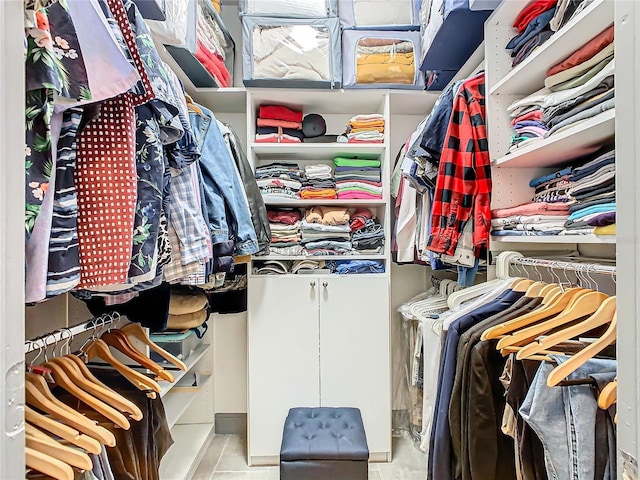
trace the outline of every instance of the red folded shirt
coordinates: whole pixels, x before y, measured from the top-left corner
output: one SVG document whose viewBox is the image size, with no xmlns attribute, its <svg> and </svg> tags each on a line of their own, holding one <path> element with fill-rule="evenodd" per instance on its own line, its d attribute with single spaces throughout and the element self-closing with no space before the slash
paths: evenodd
<svg viewBox="0 0 640 480">
<path fill-rule="evenodd" d="M 547 76 L 551 76 L 558 73 L 578 65 L 589 59 L 602 50 L 614 41 L 614 27 L 613 25 L 592 39 L 579 49 L 577 50 L 566 59 L 550 68 L 547 72 Z"/>
<path fill-rule="evenodd" d="M 515 20 L 513 26 L 518 29 L 518 33 L 523 33 L 527 26 L 534 18 L 555 6 L 558 0 L 537 0 L 527 5 L 524 9 L 523 9 Z"/>
<path fill-rule="evenodd" d="M 267 119 L 261 117 L 257 119 L 257 127 L 277 127 L 293 129 L 298 130 L 302 130 L 302 122 L 295 122 L 283 120 Z"/>
<path fill-rule="evenodd" d="M 263 105 L 259 107 L 259 112 L 258 117 L 264 119 L 268 119 L 283 120 L 291 122 L 301 122 L 303 118 L 303 113 L 300 111 L 295 111 L 283 106 L 273 105 Z"/>
<path fill-rule="evenodd" d="M 196 58 L 211 75 L 213 77 L 217 80 L 221 87 L 227 87 L 231 86 L 231 77 L 222 59 L 214 54 L 199 40 L 197 40 L 195 55 Z"/>
<path fill-rule="evenodd" d="M 511 121 L 512 126 L 518 123 L 519 122 L 529 120 L 535 121 L 539 121 L 542 119 L 543 115 L 543 111 L 542 110 L 538 110 L 536 111 L 530 112 L 526 114 L 516 118 Z"/>
<path fill-rule="evenodd" d="M 359 230 L 365 226 L 367 220 L 373 218 L 373 215 L 370 209 L 362 207 L 358 207 L 352 215 L 350 221 L 350 228 L 351 232 Z"/>
<path fill-rule="evenodd" d="M 287 211 L 271 210 L 267 210 L 268 220 L 273 223 L 281 223 L 289 225 L 292 225 L 301 220 L 302 218 L 301 212 L 299 210 Z"/>
</svg>

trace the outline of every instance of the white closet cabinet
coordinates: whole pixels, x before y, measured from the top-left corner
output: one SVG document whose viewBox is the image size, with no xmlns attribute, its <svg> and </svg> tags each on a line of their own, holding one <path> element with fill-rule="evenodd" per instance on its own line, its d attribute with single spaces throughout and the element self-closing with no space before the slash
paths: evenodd
<svg viewBox="0 0 640 480">
<path fill-rule="evenodd" d="M 284 276 L 276 278 L 252 277 L 249 292 L 249 317 L 248 340 L 249 402 L 248 435 L 249 461 L 250 465 L 277 464 L 284 422 L 289 408 L 303 406 L 348 406 L 361 408 L 372 460 L 385 461 L 389 459 L 391 448 L 390 361 L 389 354 L 389 276 L 372 274 L 347 276 L 323 275 Z"/>
</svg>

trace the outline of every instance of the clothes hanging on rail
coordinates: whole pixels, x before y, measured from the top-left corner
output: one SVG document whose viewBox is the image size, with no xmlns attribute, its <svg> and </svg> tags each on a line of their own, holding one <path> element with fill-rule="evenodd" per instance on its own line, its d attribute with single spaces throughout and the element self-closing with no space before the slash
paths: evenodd
<svg viewBox="0 0 640 480">
<path fill-rule="evenodd" d="M 26 301 L 31 304 L 70 291 L 82 298 L 104 296 L 106 305 L 126 302 L 142 291 L 157 288 L 163 281 L 208 287 L 215 285 L 214 276 L 233 269 L 233 255 L 251 254 L 267 248 L 270 234 L 264 205 L 234 132 L 218 122 L 212 111 L 186 102 L 183 88 L 173 71 L 160 58 L 144 21 L 132 0 L 92 0 L 85 2 L 26 3 L 25 8 L 27 103 L 26 156 Z"/>
</svg>

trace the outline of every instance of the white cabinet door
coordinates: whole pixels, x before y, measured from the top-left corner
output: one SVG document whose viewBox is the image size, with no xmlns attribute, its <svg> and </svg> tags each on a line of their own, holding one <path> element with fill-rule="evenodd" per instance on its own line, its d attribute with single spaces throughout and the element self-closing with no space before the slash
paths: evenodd
<svg viewBox="0 0 640 480">
<path fill-rule="evenodd" d="M 320 342 L 321 406 L 347 406 L 361 408 L 369 447 L 373 460 L 388 460 L 391 450 L 391 416 L 389 318 L 389 279 L 386 275 L 372 276 L 351 275 L 320 278 Z"/>
<path fill-rule="evenodd" d="M 290 407 L 319 406 L 319 347 L 318 278 L 300 276 L 300 278 L 250 278 L 248 288 L 248 438 L 249 460 L 251 464 L 277 464 L 285 418 Z"/>
</svg>

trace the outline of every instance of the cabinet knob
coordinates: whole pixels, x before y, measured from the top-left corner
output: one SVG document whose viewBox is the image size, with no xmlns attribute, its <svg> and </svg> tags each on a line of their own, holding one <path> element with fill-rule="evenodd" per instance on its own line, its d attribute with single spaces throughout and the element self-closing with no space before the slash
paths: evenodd
<svg viewBox="0 0 640 480">
<path fill-rule="evenodd" d="M 324 288 L 328 287 L 328 282 L 326 281 L 324 281 L 322 285 L 324 286 L 322 287 L 326 287 Z"/>
<path fill-rule="evenodd" d="M 315 289 L 316 283 L 315 281 L 311 281 L 310 284 L 310 285 L 313 289 L 314 287 Z"/>
</svg>

